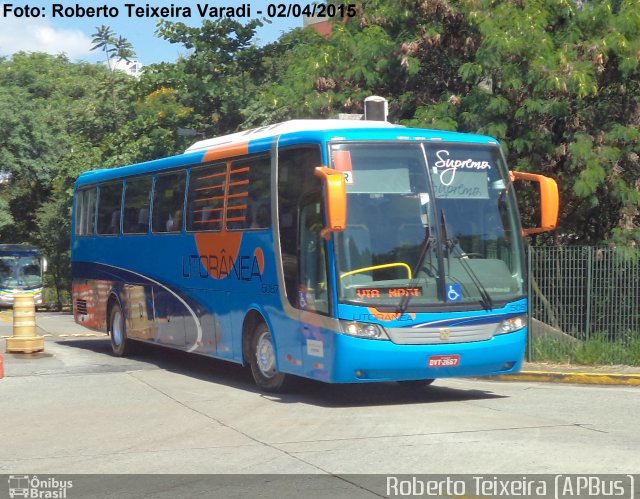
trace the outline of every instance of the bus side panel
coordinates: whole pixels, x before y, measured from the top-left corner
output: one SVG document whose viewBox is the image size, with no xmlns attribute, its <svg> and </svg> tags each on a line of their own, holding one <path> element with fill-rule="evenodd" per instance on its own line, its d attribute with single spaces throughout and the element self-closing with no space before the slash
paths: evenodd
<svg viewBox="0 0 640 499">
<path fill-rule="evenodd" d="M 279 359 L 289 354 L 290 360 L 284 363 L 278 362 L 278 366 L 286 372 L 301 371 L 299 350 L 298 325 L 283 314 L 279 294 L 272 235 L 270 230 L 263 231 L 246 232 L 243 236 L 238 252 L 230 262 L 229 271 L 224 277 L 217 279 L 210 276 L 202 282 L 211 289 L 221 289 L 217 299 L 211 297 L 205 302 L 211 310 L 215 310 L 222 322 L 221 340 L 225 349 L 229 349 L 229 357 L 238 362 L 244 362 L 242 348 L 243 328 L 247 314 L 252 310 L 258 312 L 269 326 Z M 225 357 L 227 353 L 219 350 L 217 355 Z M 246 333 L 252 334 L 253 330 Z"/>
<path fill-rule="evenodd" d="M 111 238 L 101 237 L 84 239 L 73 257 L 75 322 L 97 330 L 106 331 L 107 313 L 107 301 L 111 292 L 117 294 L 127 321 L 129 337 L 239 362 L 243 362 L 242 341 L 242 328 L 247 312 L 256 300 L 264 306 L 263 312 L 266 322 L 282 308 L 279 299 L 271 230 L 244 232 L 237 254 L 229 254 L 214 245 L 201 252 L 193 234 L 151 235 Z M 300 346 L 296 326 L 287 319 L 281 327 L 274 326 L 274 337 L 281 336 L 282 341 L 295 344 L 299 353 Z M 100 255 L 100 264 L 90 261 L 96 255 Z M 132 241 L 131 245 L 123 244 L 128 239 Z"/>
<path fill-rule="evenodd" d="M 276 368 L 280 371 L 285 373 L 303 375 L 303 362 L 302 355 L 300 322 L 287 316 L 283 311 L 278 298 L 278 305 L 266 307 L 268 323 L 270 328 L 276 352 Z"/>
<path fill-rule="evenodd" d="M 82 278 L 74 278 L 72 285 L 72 297 L 74 318 L 75 322 L 90 329 L 107 333 L 106 314 L 106 307 L 109 291 L 113 286 L 113 282 Z"/>
<path fill-rule="evenodd" d="M 321 381 L 332 382 L 332 373 L 334 369 L 336 342 L 336 337 L 338 333 L 316 325 L 310 324 L 304 324 L 302 328 L 302 349 L 304 368 L 304 376 Z"/>
</svg>

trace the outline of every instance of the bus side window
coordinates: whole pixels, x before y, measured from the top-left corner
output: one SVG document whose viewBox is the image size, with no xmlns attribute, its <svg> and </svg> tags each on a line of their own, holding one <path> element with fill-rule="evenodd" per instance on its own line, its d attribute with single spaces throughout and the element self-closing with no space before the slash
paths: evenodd
<svg viewBox="0 0 640 499">
<path fill-rule="evenodd" d="M 242 158 L 233 162 L 230 168 L 226 210 L 226 229 L 269 228 L 271 219 L 270 212 L 270 196 L 271 162 L 269 156 L 262 155 L 253 157 Z"/>
<path fill-rule="evenodd" d="M 98 211 L 98 218 L 97 233 L 101 235 L 112 235 L 120 233 L 120 220 L 122 196 L 122 182 L 104 184 L 99 186 Z"/>
<path fill-rule="evenodd" d="M 187 231 L 203 231 L 220 230 L 222 226 L 227 169 L 226 163 L 218 163 L 197 168 L 191 169 L 187 199 Z"/>
<path fill-rule="evenodd" d="M 180 232 L 182 228 L 182 211 L 184 202 L 185 184 L 185 172 L 170 173 L 172 174 L 158 175 L 156 178 L 153 195 L 152 232 L 159 233 Z"/>
<path fill-rule="evenodd" d="M 81 236 L 93 235 L 95 227 L 95 220 L 97 193 L 97 189 L 96 186 L 91 188 L 84 189 L 76 191 L 76 204 L 75 208 L 76 212 L 75 223 L 75 234 Z"/>
<path fill-rule="evenodd" d="M 123 234 L 147 234 L 149 227 L 149 215 L 152 181 L 151 176 L 129 180 L 128 179 L 125 187 L 124 200 Z"/>
</svg>

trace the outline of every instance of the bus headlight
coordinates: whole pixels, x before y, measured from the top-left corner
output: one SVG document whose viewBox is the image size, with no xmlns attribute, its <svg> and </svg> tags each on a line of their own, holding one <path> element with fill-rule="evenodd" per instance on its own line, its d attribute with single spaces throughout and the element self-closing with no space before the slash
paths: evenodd
<svg viewBox="0 0 640 499">
<path fill-rule="evenodd" d="M 514 332 L 524 328 L 527 324 L 527 315 L 525 314 L 523 315 L 503 320 L 498 326 L 496 330 L 495 334 L 502 334 Z"/>
<path fill-rule="evenodd" d="M 339 320 L 343 333 L 347 335 L 362 338 L 381 340 L 387 340 L 389 339 L 383 327 L 377 324 L 354 321 L 347 321 Z"/>
</svg>

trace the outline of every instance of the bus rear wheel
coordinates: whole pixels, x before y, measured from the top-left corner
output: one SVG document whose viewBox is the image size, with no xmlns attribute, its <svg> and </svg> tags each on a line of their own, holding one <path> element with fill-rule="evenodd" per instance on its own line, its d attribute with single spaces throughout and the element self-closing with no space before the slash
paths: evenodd
<svg viewBox="0 0 640 499">
<path fill-rule="evenodd" d="M 260 389 L 269 392 L 278 392 L 283 389 L 287 376 L 283 373 L 278 372 L 276 368 L 276 355 L 272 337 L 268 326 L 264 323 L 260 323 L 254 331 L 251 339 L 250 358 L 250 364 L 253 377 L 256 383 Z"/>
<path fill-rule="evenodd" d="M 110 310 L 109 321 L 109 333 L 112 349 L 114 354 L 119 357 L 124 357 L 132 353 L 133 347 L 131 340 L 127 339 L 126 329 L 126 325 L 122 309 L 118 303 L 114 303 Z"/>
</svg>

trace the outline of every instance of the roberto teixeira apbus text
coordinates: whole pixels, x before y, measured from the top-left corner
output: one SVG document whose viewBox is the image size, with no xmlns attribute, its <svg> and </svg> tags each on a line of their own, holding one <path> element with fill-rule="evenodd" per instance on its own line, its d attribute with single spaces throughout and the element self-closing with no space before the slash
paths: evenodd
<svg viewBox="0 0 640 499">
<path fill-rule="evenodd" d="M 610 497 L 634 499 L 635 489 L 635 477 L 631 475 L 561 475 L 513 476 L 490 476 L 476 475 L 424 478 L 400 476 L 386 476 L 386 496 L 391 497 L 427 497 L 431 496 L 448 497 L 473 496 L 478 497 L 511 497 L 550 498 L 555 499 L 577 497 L 609 498 Z"/>
</svg>

